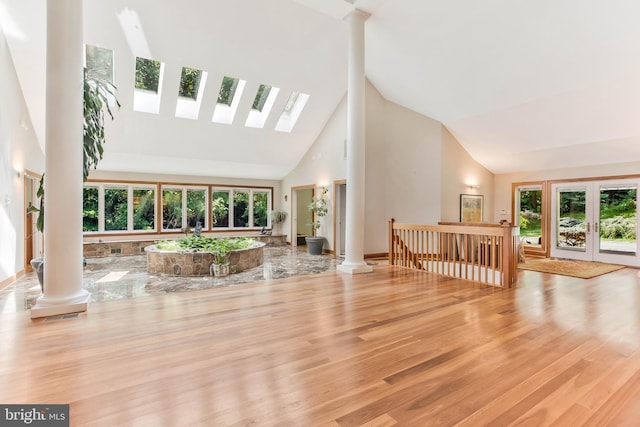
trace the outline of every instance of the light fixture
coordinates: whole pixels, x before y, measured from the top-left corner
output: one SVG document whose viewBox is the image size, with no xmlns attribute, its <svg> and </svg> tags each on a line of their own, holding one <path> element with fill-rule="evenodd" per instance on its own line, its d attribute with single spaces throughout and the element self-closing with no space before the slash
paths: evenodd
<svg viewBox="0 0 640 427">
<path fill-rule="evenodd" d="M 480 188 L 480 185 L 478 184 L 472 184 L 468 185 L 469 190 L 478 189 Z"/>
</svg>

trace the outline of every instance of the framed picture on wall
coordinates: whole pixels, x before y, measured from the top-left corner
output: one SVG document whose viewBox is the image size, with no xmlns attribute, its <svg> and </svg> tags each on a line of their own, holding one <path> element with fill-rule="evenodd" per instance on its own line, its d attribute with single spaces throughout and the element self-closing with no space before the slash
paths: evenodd
<svg viewBox="0 0 640 427">
<path fill-rule="evenodd" d="M 460 222 L 483 222 L 483 195 L 460 194 Z"/>
</svg>

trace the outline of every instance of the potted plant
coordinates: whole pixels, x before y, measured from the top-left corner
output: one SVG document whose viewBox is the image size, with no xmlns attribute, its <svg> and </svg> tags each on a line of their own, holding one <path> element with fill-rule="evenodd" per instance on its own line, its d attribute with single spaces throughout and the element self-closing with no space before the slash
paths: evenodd
<svg viewBox="0 0 640 427">
<path fill-rule="evenodd" d="M 111 82 L 91 73 L 86 67 L 84 71 L 83 119 L 83 182 L 87 180 L 91 167 L 95 168 L 103 156 L 105 140 L 104 125 L 104 109 L 113 121 L 114 117 L 110 107 L 110 100 L 119 108 L 120 104 L 115 95 L 115 87 Z M 40 232 L 44 232 L 44 173 L 41 178 L 37 194 L 40 200 L 40 207 L 30 205 L 27 209 L 27 214 L 33 214 L 37 212 L 36 227 Z M 31 262 L 32 268 L 36 271 L 42 291 L 44 286 L 43 280 L 44 258 L 33 258 Z M 86 263 L 83 257 L 83 265 Z"/>
<path fill-rule="evenodd" d="M 324 246 L 325 238 L 317 235 L 317 230 L 322 226 L 321 218 L 327 215 L 328 211 L 328 205 L 327 198 L 328 188 L 323 186 L 320 196 L 312 200 L 308 207 L 309 211 L 313 212 L 314 220 L 311 224 L 313 232 L 313 236 L 309 236 L 305 237 L 309 254 L 314 255 L 321 255 Z"/>
<path fill-rule="evenodd" d="M 271 211 L 271 223 L 273 228 L 275 228 L 275 226 L 284 222 L 287 216 L 287 212 L 273 210 L 275 211 Z"/>
<path fill-rule="evenodd" d="M 213 252 L 213 262 L 211 265 L 211 272 L 214 276 L 219 277 L 224 277 L 229 275 L 229 264 L 230 252 L 226 248 L 222 248 Z"/>
</svg>

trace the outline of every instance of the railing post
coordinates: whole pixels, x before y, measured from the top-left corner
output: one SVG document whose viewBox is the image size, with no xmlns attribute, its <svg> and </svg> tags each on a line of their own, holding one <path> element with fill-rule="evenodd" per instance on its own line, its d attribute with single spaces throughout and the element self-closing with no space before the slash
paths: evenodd
<svg viewBox="0 0 640 427">
<path fill-rule="evenodd" d="M 389 259 L 389 265 L 394 265 L 394 238 L 393 225 L 396 219 L 392 218 L 389 221 L 389 249 L 388 253 Z"/>
<path fill-rule="evenodd" d="M 502 225 L 502 241 L 504 247 L 502 251 L 502 269 L 504 280 L 504 288 L 511 288 L 513 284 L 513 272 L 512 259 L 515 254 L 515 250 L 513 242 L 512 231 L 512 227 L 509 225 Z"/>
</svg>

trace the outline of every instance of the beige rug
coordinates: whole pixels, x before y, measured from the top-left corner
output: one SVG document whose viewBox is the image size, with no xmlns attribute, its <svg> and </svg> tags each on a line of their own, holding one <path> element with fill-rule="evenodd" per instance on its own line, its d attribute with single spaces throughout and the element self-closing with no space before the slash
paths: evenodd
<svg viewBox="0 0 640 427">
<path fill-rule="evenodd" d="M 545 259 L 527 259 L 526 262 L 518 264 L 519 269 L 536 271 L 540 272 L 563 275 L 587 279 L 609 273 L 626 267 L 625 266 L 595 262 L 555 259 L 543 258 Z"/>
</svg>

